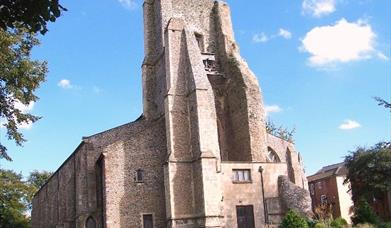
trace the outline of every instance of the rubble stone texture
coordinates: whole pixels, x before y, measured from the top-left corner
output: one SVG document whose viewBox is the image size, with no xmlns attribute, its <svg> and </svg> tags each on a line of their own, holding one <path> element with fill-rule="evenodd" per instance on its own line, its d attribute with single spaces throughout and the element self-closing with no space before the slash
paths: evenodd
<svg viewBox="0 0 391 228">
<path fill-rule="evenodd" d="M 307 217 L 312 217 L 313 214 L 311 204 L 311 199 L 308 190 L 299 187 L 292 183 L 287 176 L 279 176 L 279 184 L 280 198 L 282 206 L 286 208 L 286 209 L 290 209 L 295 211 L 299 213 L 301 215 Z"/>
<path fill-rule="evenodd" d="M 32 227 L 59 227 L 66 228 L 95 226 L 112 228 L 143 227 L 145 217 L 152 215 L 154 227 L 238 227 L 237 206 L 252 206 L 255 227 L 265 227 L 269 224 L 278 224 L 286 210 L 281 204 L 278 177 L 285 174 L 297 187 L 306 188 L 307 184 L 301 159 L 293 144 L 266 133 L 264 109 L 260 88 L 256 77 L 242 58 L 234 38 L 229 6 L 223 2 L 208 0 L 145 0 L 143 5 L 144 13 L 145 57 L 142 65 L 143 99 L 143 115 L 136 121 L 83 139 L 75 151 L 54 174 L 33 199 Z M 247 182 L 235 182 L 233 178 L 236 169 L 251 172 Z M 138 170 L 142 172 L 143 180 L 137 179 Z M 301 192 L 299 197 L 305 197 Z"/>
</svg>

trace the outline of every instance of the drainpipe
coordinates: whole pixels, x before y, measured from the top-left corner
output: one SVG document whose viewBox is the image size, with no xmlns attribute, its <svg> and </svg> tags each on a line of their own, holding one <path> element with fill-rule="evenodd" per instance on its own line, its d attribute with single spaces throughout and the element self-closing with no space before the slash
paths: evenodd
<svg viewBox="0 0 391 228">
<path fill-rule="evenodd" d="M 262 166 L 260 166 L 258 170 L 260 172 L 261 178 L 261 183 L 263 202 L 264 213 L 265 225 L 269 224 L 268 223 L 267 209 L 266 204 L 265 196 L 264 191 L 264 187 L 263 172 L 264 170 Z"/>
</svg>

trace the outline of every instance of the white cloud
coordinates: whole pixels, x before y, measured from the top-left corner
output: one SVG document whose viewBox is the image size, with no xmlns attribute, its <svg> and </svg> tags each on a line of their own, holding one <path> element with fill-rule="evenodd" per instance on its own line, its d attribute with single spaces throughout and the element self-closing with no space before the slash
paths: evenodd
<svg viewBox="0 0 391 228">
<path fill-rule="evenodd" d="M 253 42 L 258 43 L 264 43 L 268 41 L 269 40 L 268 36 L 264 33 L 259 33 L 261 34 L 255 34 L 253 37 Z"/>
<path fill-rule="evenodd" d="M 277 105 L 266 105 L 264 109 L 265 113 L 266 116 L 270 114 L 271 113 L 278 113 L 282 111 L 282 108 Z"/>
<path fill-rule="evenodd" d="M 385 61 L 388 61 L 389 59 L 390 58 L 383 53 L 379 51 L 378 53 L 377 51 L 377 56 L 380 60 L 381 59 Z"/>
<path fill-rule="evenodd" d="M 291 39 L 292 37 L 292 33 L 289 31 L 285 29 L 281 28 L 279 30 L 278 36 L 280 36 L 286 39 Z"/>
<path fill-rule="evenodd" d="M 353 120 L 348 119 L 344 121 L 339 127 L 339 129 L 344 130 L 351 130 L 356 128 L 360 128 L 362 126 L 359 123 Z"/>
<path fill-rule="evenodd" d="M 371 58 L 376 51 L 374 47 L 376 35 L 369 24 L 360 20 L 356 22 L 349 22 L 343 18 L 334 25 L 323 26 L 314 28 L 306 34 L 302 42 L 301 50 L 310 53 L 311 55 L 309 59 L 310 64 L 314 66 L 322 66 L 340 62 L 344 63 L 364 59 Z"/>
<path fill-rule="evenodd" d="M 119 3 L 125 8 L 131 10 L 135 9 L 137 6 L 136 2 L 134 1 L 136 0 L 118 0 Z"/>
<path fill-rule="evenodd" d="M 67 89 L 71 89 L 75 86 L 72 85 L 70 80 L 66 79 L 63 79 L 59 81 L 57 85 L 62 88 Z"/>
<path fill-rule="evenodd" d="M 309 14 L 315 17 L 319 17 L 331 14 L 332 13 L 336 10 L 336 1 L 334 0 L 304 0 L 302 3 L 302 10 L 304 14 Z"/>
</svg>

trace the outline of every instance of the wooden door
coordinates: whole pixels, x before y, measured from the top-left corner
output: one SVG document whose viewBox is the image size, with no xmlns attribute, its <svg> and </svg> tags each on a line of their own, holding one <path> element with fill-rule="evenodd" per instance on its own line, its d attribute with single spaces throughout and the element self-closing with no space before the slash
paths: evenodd
<svg viewBox="0 0 391 228">
<path fill-rule="evenodd" d="M 249 206 L 238 206 L 236 207 L 237 213 L 237 218 L 238 228 L 254 228 L 254 219 L 253 206 L 251 205 L 247 205 Z"/>
</svg>

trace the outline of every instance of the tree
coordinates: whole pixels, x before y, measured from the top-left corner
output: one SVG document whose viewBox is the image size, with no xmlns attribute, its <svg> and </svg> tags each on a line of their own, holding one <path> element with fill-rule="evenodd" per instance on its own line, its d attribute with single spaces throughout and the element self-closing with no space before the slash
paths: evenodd
<svg viewBox="0 0 391 228">
<path fill-rule="evenodd" d="M 38 172 L 40 171 L 32 171 L 26 181 L 23 181 L 22 175 L 9 170 L 0 169 L 0 228 L 22 228 L 29 227 L 30 219 L 28 215 L 29 210 L 31 210 L 32 200 L 35 193 L 44 185 L 51 175 L 51 173 L 46 171 Z"/>
<path fill-rule="evenodd" d="M 8 29 L 15 29 L 21 26 L 31 32 L 45 34 L 48 31 L 47 26 L 47 22 L 54 22 L 57 18 L 61 16 L 61 11 L 66 11 L 66 8 L 60 5 L 58 0 L 1 0 L 0 7 L 0 28 L 5 31 Z"/>
<path fill-rule="evenodd" d="M 18 146 L 21 146 L 25 140 L 23 136 L 18 129 L 22 124 L 30 124 L 38 120 L 40 117 L 23 112 L 20 107 L 24 105 L 30 105 L 31 102 L 35 102 L 38 98 L 34 93 L 35 91 L 44 80 L 47 72 L 47 63 L 32 60 L 30 55 L 33 47 L 39 43 L 35 33 L 39 32 L 44 35 L 47 31 L 47 22 L 54 22 L 60 16 L 62 11 L 67 11 L 64 7 L 59 4 L 59 0 L 1 0 L 0 3 L 0 117 L 1 125 L 7 129 L 6 137 L 10 140 L 14 140 Z M 11 158 L 7 153 L 7 148 L 0 143 L 0 159 L 4 158 L 11 161 Z"/>
<path fill-rule="evenodd" d="M 30 187 L 25 184 L 22 180 L 22 175 L 14 173 L 13 171 L 0 169 L 0 222 L 1 222 L 0 226 L 3 228 L 20 228 L 29 227 L 29 219 L 26 215 L 28 203 L 28 197 L 30 194 Z"/>
<path fill-rule="evenodd" d="M 294 143 L 294 138 L 293 138 L 295 131 L 295 129 L 289 130 L 289 129 L 282 126 L 277 127 L 271 120 L 268 120 L 266 123 L 266 129 L 267 133 L 268 133 L 275 136 L 287 141 L 291 143 Z"/>
<path fill-rule="evenodd" d="M 348 170 L 345 183 L 350 183 L 350 188 L 352 192 L 352 199 L 356 205 L 362 196 L 368 201 L 366 202 L 372 203 L 374 199 L 378 200 L 382 200 L 385 192 L 391 191 L 391 142 L 381 142 L 368 149 L 361 147 L 347 156 L 345 158 L 345 163 Z"/>
<path fill-rule="evenodd" d="M 52 174 L 52 172 L 46 171 L 39 171 L 35 170 L 31 172 L 29 177 L 27 180 L 27 181 L 31 186 L 35 188 L 36 191 L 38 191 L 47 181 L 51 176 Z"/>
<path fill-rule="evenodd" d="M 374 98 L 378 103 L 379 106 L 383 106 L 391 111 L 391 103 L 390 103 L 379 97 L 374 97 Z"/>
<path fill-rule="evenodd" d="M 6 134 L 9 140 L 14 140 L 19 147 L 26 141 L 19 129 L 22 124 L 30 124 L 38 120 L 40 117 L 27 113 L 22 110 L 23 105 L 28 105 L 37 100 L 38 98 L 34 93 L 35 91 L 45 79 L 47 71 L 47 63 L 32 60 L 30 55 L 33 47 L 39 44 L 34 34 L 29 32 L 24 28 L 18 28 L 11 31 L 5 31 L 0 28 L 0 116 L 3 126 L 7 130 Z M 7 153 L 7 148 L 0 143 L 0 158 L 11 160 L 10 156 Z"/>
<path fill-rule="evenodd" d="M 28 197 L 28 203 L 29 201 L 28 208 L 31 209 L 32 209 L 32 200 L 34 196 L 35 193 L 38 192 L 41 187 L 46 184 L 47 180 L 48 181 L 52 174 L 52 172 L 46 171 L 39 171 L 35 170 L 31 172 L 28 178 L 26 183 L 30 188 L 30 193 Z"/>
<path fill-rule="evenodd" d="M 352 220 L 353 224 L 357 225 L 358 224 L 363 224 L 367 223 L 371 224 L 378 225 L 379 221 L 379 219 L 373 210 L 368 203 L 364 198 L 360 198 L 357 205 L 354 209 L 354 215 L 352 216 Z"/>
</svg>

